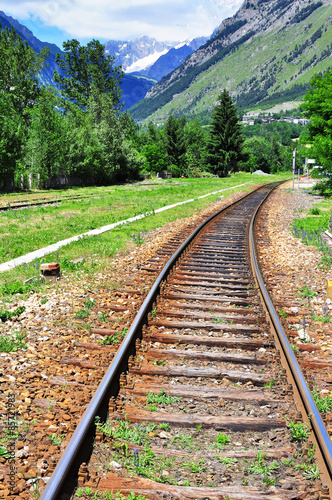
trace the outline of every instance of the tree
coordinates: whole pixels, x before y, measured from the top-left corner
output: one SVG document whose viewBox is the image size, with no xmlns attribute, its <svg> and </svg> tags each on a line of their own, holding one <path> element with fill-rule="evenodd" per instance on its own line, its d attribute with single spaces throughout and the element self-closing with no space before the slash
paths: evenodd
<svg viewBox="0 0 332 500">
<path fill-rule="evenodd" d="M 121 95 L 120 84 L 123 77 L 123 72 L 121 67 L 113 67 L 114 57 L 105 54 L 105 48 L 99 41 L 93 40 L 85 46 L 81 46 L 79 41 L 74 39 L 63 43 L 65 54 L 57 54 L 56 59 L 61 72 L 54 72 L 54 79 L 58 86 L 63 97 L 83 109 L 87 106 L 89 98 L 97 94 L 95 92 L 109 94 L 112 101 L 112 106 L 116 109 L 120 107 Z"/>
<path fill-rule="evenodd" d="M 40 90 L 38 80 L 38 76 L 48 54 L 48 49 L 43 49 L 39 55 L 25 42 L 21 38 L 12 27 L 2 30 L 0 25 L 0 164 L 0 189 L 13 189 L 15 176 L 22 167 L 22 148 L 26 138 L 27 128 L 29 124 L 29 115 L 27 111 L 33 107 L 38 97 Z"/>
<path fill-rule="evenodd" d="M 7 26 L 4 30 L 0 31 L 0 90 L 6 92 L 11 98 L 15 111 L 21 115 L 23 115 L 26 109 L 32 107 L 39 94 L 39 88 L 38 76 L 43 65 L 48 55 L 48 48 L 42 49 L 39 55 L 25 42 L 21 38 L 11 26 L 10 30 Z"/>
<path fill-rule="evenodd" d="M 113 183 L 130 179 L 137 178 L 139 169 L 141 163 L 139 159 L 136 151 L 126 137 L 122 126 L 116 112 L 112 106 L 112 97 L 108 94 L 96 92 L 95 96 L 91 96 L 88 102 L 87 108 L 80 126 L 72 134 L 73 138 L 70 157 L 74 167 L 75 174 L 98 183 Z"/>
<path fill-rule="evenodd" d="M 193 120 L 186 123 L 184 130 L 186 146 L 186 150 L 187 174 L 190 176 L 194 176 L 199 175 L 202 171 L 206 170 L 205 163 L 206 149 L 206 145 L 208 134 L 204 128 L 200 125 L 198 121 Z"/>
<path fill-rule="evenodd" d="M 19 162 L 21 158 L 22 143 L 24 139 L 24 133 L 25 127 L 22 118 L 17 112 L 14 107 L 11 96 L 0 89 L 0 190 L 12 190 L 14 186 L 14 176 Z"/>
<path fill-rule="evenodd" d="M 171 113 L 167 120 L 165 125 L 166 147 L 169 159 L 170 166 L 177 166 L 175 176 L 183 174 L 186 168 L 186 146 L 184 134 L 185 118 L 175 118 Z"/>
<path fill-rule="evenodd" d="M 226 176 L 230 172 L 236 172 L 238 168 L 238 163 L 242 157 L 242 152 L 243 138 L 241 128 L 238 117 L 236 108 L 228 92 L 224 90 L 219 97 L 218 102 L 213 111 L 212 116 L 209 138 L 207 146 L 207 160 L 209 168 L 212 172 L 222 177 Z"/>
<path fill-rule="evenodd" d="M 29 167 L 29 172 L 36 174 L 40 174 L 42 181 L 57 174 L 64 174 L 69 173 L 69 167 L 68 162 L 70 119 L 64 116 L 59 110 L 59 100 L 55 90 L 51 87 L 42 87 L 38 98 L 33 108 L 29 110 L 30 118 L 30 124 L 26 143 L 24 149 L 25 157 L 25 165 Z"/>
<path fill-rule="evenodd" d="M 316 75 L 311 81 L 309 90 L 304 97 L 303 108 L 306 116 L 311 120 L 309 126 L 309 137 L 303 138 L 302 142 L 308 141 L 312 143 L 313 147 L 310 152 L 311 157 L 315 158 L 317 164 L 323 166 L 327 177 L 325 181 L 318 184 L 317 187 L 320 192 L 331 191 L 332 187 L 332 69 L 323 75 Z"/>
</svg>

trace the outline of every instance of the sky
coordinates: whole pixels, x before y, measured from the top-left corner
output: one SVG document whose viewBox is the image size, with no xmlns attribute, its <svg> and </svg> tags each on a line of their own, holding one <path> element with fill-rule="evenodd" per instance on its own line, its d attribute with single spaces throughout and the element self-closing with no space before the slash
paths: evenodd
<svg viewBox="0 0 332 500">
<path fill-rule="evenodd" d="M 103 43 L 109 40 L 133 40 L 145 35 L 160 41 L 179 41 L 189 40 L 201 36 L 210 36 L 215 28 L 221 24 L 222 20 L 233 15 L 241 5 L 243 1 L 235 0 L 0 0 L 0 8 L 5 14 L 13 17 L 30 29 L 36 37 L 43 41 L 54 43 L 61 48 L 63 41 L 74 38 L 85 44 L 93 38 L 98 39 Z"/>
</svg>

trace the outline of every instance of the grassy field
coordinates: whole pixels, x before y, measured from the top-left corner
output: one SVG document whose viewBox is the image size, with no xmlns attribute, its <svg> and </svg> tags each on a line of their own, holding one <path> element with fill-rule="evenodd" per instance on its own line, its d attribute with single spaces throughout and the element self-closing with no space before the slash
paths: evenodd
<svg viewBox="0 0 332 500">
<path fill-rule="evenodd" d="M 316 203 L 303 217 L 294 220 L 291 229 L 294 236 L 301 238 L 304 243 L 308 245 L 313 245 L 323 253 L 320 265 L 329 269 L 332 265 L 332 259 L 328 246 L 322 238 L 321 233 L 329 229 L 332 204 L 332 200 L 328 198 Z"/>
<path fill-rule="evenodd" d="M 222 179 L 213 178 L 195 179 L 174 179 L 100 188 L 83 188 L 74 190 L 75 195 L 82 194 L 82 199 L 70 200 L 65 199 L 57 204 L 19 210 L 10 210 L 0 214 L 0 263 L 4 262 L 72 236 L 141 214 L 149 214 L 144 219 L 128 224 L 122 225 L 101 235 L 85 237 L 62 248 L 57 252 L 30 263 L 18 266 L 12 270 L 1 273 L 0 286 L 0 295 L 8 292 L 8 284 L 16 280 L 22 281 L 39 274 L 39 267 L 42 262 L 60 262 L 62 269 L 74 270 L 84 266 L 84 272 L 95 272 L 104 266 L 109 260 L 127 247 L 128 243 L 138 245 L 142 244 L 147 233 L 177 219 L 187 217 L 211 204 L 221 196 L 227 197 L 235 191 L 245 190 L 246 186 L 239 188 L 234 187 L 246 183 L 250 188 L 252 179 L 251 174 L 240 174 Z M 192 202 L 157 214 L 153 212 L 158 208 L 185 200 L 195 198 Z M 282 178 L 282 176 L 254 176 L 255 183 L 266 182 Z M 224 189 L 228 191 L 198 200 L 198 196 Z M 57 191 L 57 197 L 68 196 L 68 191 Z M 84 261 L 76 264 L 70 261 L 78 258 Z"/>
</svg>

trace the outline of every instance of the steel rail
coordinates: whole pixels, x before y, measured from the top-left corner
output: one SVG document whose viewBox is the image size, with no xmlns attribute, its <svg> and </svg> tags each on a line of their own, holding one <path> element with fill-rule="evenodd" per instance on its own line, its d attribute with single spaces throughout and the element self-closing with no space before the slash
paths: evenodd
<svg viewBox="0 0 332 500">
<path fill-rule="evenodd" d="M 282 349 L 296 385 L 308 417 L 312 427 L 330 477 L 332 483 L 332 444 L 314 400 L 291 347 L 264 284 L 259 268 L 256 256 L 254 237 L 254 227 L 257 220 L 257 216 L 260 209 L 266 198 L 263 199 L 261 203 L 252 216 L 249 231 L 249 245 L 253 270 L 261 292 L 263 300 L 268 311 Z"/>
<path fill-rule="evenodd" d="M 178 249 L 164 267 L 144 301 L 135 318 L 129 330 L 109 368 L 99 385 L 95 394 L 92 399 L 70 441 L 65 451 L 52 475 L 50 480 L 40 500 L 53 500 L 62 499 L 68 497 L 59 496 L 62 488 L 66 480 L 68 480 L 71 470 L 79 452 L 80 448 L 94 424 L 96 416 L 100 416 L 101 407 L 106 397 L 109 396 L 110 388 L 118 384 L 116 379 L 123 365 L 127 360 L 135 341 L 139 336 L 148 314 L 152 310 L 152 305 L 160 289 L 161 284 L 166 278 L 179 257 L 201 230 L 204 227 L 213 219 L 230 208 L 240 203 L 245 199 L 249 197 L 265 185 L 247 194 L 211 216 L 198 226 L 186 240 Z M 273 184 L 271 191 L 278 184 Z"/>
</svg>

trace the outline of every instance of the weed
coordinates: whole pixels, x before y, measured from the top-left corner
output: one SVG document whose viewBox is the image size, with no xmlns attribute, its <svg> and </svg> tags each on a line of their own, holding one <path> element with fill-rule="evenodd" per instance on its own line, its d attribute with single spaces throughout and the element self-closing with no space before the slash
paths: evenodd
<svg viewBox="0 0 332 500">
<path fill-rule="evenodd" d="M 219 433 L 214 443 L 215 446 L 220 449 L 224 449 L 226 444 L 228 444 L 230 441 L 229 437 L 223 434 L 224 433 Z"/>
<path fill-rule="evenodd" d="M 298 292 L 299 296 L 303 298 L 307 298 L 309 299 L 317 296 L 317 293 L 309 289 L 310 288 L 306 285 L 301 288 L 298 288 Z"/>
<path fill-rule="evenodd" d="M 59 446 L 65 438 L 64 434 L 59 436 L 54 433 L 55 434 L 49 435 L 46 436 L 49 437 L 50 440 L 52 445 L 55 446 Z"/>
<path fill-rule="evenodd" d="M 144 242 L 144 238 L 142 237 L 140 232 L 137 232 L 139 233 L 133 235 L 132 238 L 134 242 L 135 242 L 137 246 L 141 246 Z"/>
<path fill-rule="evenodd" d="M 108 318 L 107 314 L 104 313 L 106 312 L 102 312 L 99 316 L 99 319 L 103 322 L 108 322 Z"/>
<path fill-rule="evenodd" d="M 170 424 L 168 423 L 161 423 L 159 426 L 160 429 L 165 431 L 169 431 L 170 429 Z"/>
<path fill-rule="evenodd" d="M 8 283 L 3 283 L 0 287 L 0 295 L 7 295 L 11 296 L 17 294 L 24 294 L 31 291 L 36 291 L 36 290 L 41 283 L 41 281 L 39 280 L 34 280 L 28 283 L 24 284 L 22 283 L 18 280 L 13 280 L 12 282 Z"/>
<path fill-rule="evenodd" d="M 200 432 L 202 428 L 202 425 L 198 425 L 196 426 L 197 432 Z"/>
<path fill-rule="evenodd" d="M 95 300 L 93 299 L 88 299 L 84 304 L 84 309 L 82 309 L 78 310 L 75 316 L 75 318 L 80 319 L 84 319 L 89 315 L 90 309 L 92 309 L 96 304 Z"/>
<path fill-rule="evenodd" d="M 284 308 L 280 308 L 278 312 L 280 317 L 284 318 L 285 320 L 288 316 L 288 313 L 287 312 L 282 309 Z"/>
<path fill-rule="evenodd" d="M 12 312 L 11 312 L 7 310 L 0 311 L 0 319 L 2 322 L 6 322 L 7 320 L 11 320 L 13 317 L 18 316 L 24 312 L 25 310 L 25 306 L 20 306 Z"/>
<path fill-rule="evenodd" d="M 265 384 L 264 383 L 264 387 L 272 388 L 274 385 L 274 379 L 272 379 L 272 380 L 268 382 Z"/>
<path fill-rule="evenodd" d="M 70 260 L 66 257 L 62 257 L 60 265 L 61 265 L 61 269 L 65 269 L 69 271 L 76 271 L 82 268 L 85 264 L 85 260 L 83 259 L 77 262 L 74 262 Z"/>
<path fill-rule="evenodd" d="M 248 468 L 248 472 L 251 474 L 258 475 L 263 475 L 263 482 L 267 482 L 269 480 L 269 476 L 272 472 L 272 471 L 276 470 L 281 467 L 280 466 L 275 460 L 271 463 L 267 463 L 266 460 L 266 456 L 262 455 L 261 451 L 258 451 L 256 461 Z"/>
<path fill-rule="evenodd" d="M 101 424 L 97 421 L 97 429 L 102 432 L 106 435 L 113 438 L 118 439 L 124 440 L 140 446 L 149 442 L 150 441 L 149 432 L 152 432 L 156 428 L 155 424 L 135 424 L 132 428 L 129 421 L 118 419 L 116 425 L 112 422 L 106 422 L 105 424 Z"/>
<path fill-rule="evenodd" d="M 1 457 L 7 460 L 8 459 L 12 456 L 11 455 L 8 451 L 7 448 L 1 445 L 0 448 L 0 457 Z"/>
<path fill-rule="evenodd" d="M 39 499 L 40 497 L 39 480 L 38 474 L 36 474 L 36 476 L 30 478 L 33 491 L 32 496 L 35 499 Z"/>
<path fill-rule="evenodd" d="M 156 404 L 148 404 L 150 405 L 146 405 L 148 406 L 146 407 L 149 411 L 156 412 L 157 410 L 158 409 Z"/>
<path fill-rule="evenodd" d="M 192 473 L 200 473 L 205 471 L 206 469 L 205 465 L 203 464 L 205 463 L 203 459 L 199 459 L 197 463 L 195 462 L 185 462 L 182 464 L 184 467 L 188 467 Z"/>
<path fill-rule="evenodd" d="M 317 465 L 313 464 L 313 465 L 306 466 L 308 467 L 304 470 L 304 477 L 309 480 L 319 479 L 320 475 L 320 471 Z"/>
<path fill-rule="evenodd" d="M 158 309 L 154 308 L 151 310 L 151 317 L 153 320 L 156 315 L 157 310 Z"/>
<path fill-rule="evenodd" d="M 157 361 L 153 362 L 153 365 L 158 366 L 165 366 L 165 361 Z"/>
<path fill-rule="evenodd" d="M 299 351 L 299 347 L 297 345 L 291 344 L 290 343 L 292 350 L 297 351 Z"/>
<path fill-rule="evenodd" d="M 289 467 L 293 465 L 294 463 L 294 458 L 292 457 L 293 458 L 283 459 L 282 457 L 281 461 L 282 465 L 286 465 L 284 466 Z"/>
<path fill-rule="evenodd" d="M 4 334 L 0 336 L 0 352 L 12 352 L 16 351 L 20 349 L 26 349 L 27 345 L 23 342 L 23 339 L 26 338 L 26 334 L 20 333 L 16 332 L 18 331 L 12 330 L 12 332 L 8 334 L 4 335 Z"/>
<path fill-rule="evenodd" d="M 313 464 L 310 464 L 304 463 L 302 464 L 297 464 L 295 467 L 296 470 L 303 470 L 303 474 L 305 478 L 305 479 L 310 480 L 319 479 L 320 473 L 320 471 L 317 465 Z"/>
<path fill-rule="evenodd" d="M 320 263 L 318 267 L 319 267 L 323 269 L 327 269 L 331 268 L 332 264 L 332 256 L 326 254 L 321 257 Z"/>
<path fill-rule="evenodd" d="M 170 396 L 165 393 L 167 392 L 163 389 L 160 393 L 156 394 L 151 393 L 153 392 L 148 392 L 147 395 L 147 403 L 154 403 L 168 405 L 178 402 L 179 402 L 183 399 L 180 397 Z"/>
<path fill-rule="evenodd" d="M 309 462 L 309 463 L 313 463 L 314 461 L 314 455 L 316 450 L 316 446 L 314 444 L 313 447 L 308 449 L 307 454 Z"/>
<path fill-rule="evenodd" d="M 228 467 L 235 463 L 237 463 L 237 459 L 233 458 L 224 457 L 220 458 L 220 460 L 222 464 L 227 466 Z"/>
<path fill-rule="evenodd" d="M 118 343 L 119 341 L 123 339 L 128 331 L 128 328 L 124 328 L 121 333 L 117 330 L 116 331 L 112 336 L 106 336 L 103 341 L 100 342 L 101 345 L 110 345 L 114 343 Z"/>
<path fill-rule="evenodd" d="M 192 444 L 192 437 L 187 435 L 181 434 L 175 435 L 172 441 L 172 444 L 180 446 L 181 449 L 184 449 L 185 447 L 189 447 L 189 449 L 194 449 L 193 445 Z"/>
<path fill-rule="evenodd" d="M 318 207 L 314 207 L 310 209 L 308 213 L 310 215 L 320 215 L 322 213 L 320 209 Z"/>
<path fill-rule="evenodd" d="M 331 413 L 332 411 L 332 393 L 329 394 L 324 397 L 320 396 L 319 392 L 318 391 L 317 386 L 315 386 L 313 392 L 312 390 L 312 395 L 315 402 L 318 410 L 322 413 Z"/>
<path fill-rule="evenodd" d="M 308 437 L 309 437 L 310 431 L 307 425 L 300 423 L 297 424 L 292 421 L 288 425 L 289 430 L 290 428 L 290 433 L 293 440 L 301 442 L 302 441 L 307 441 Z"/>
</svg>

